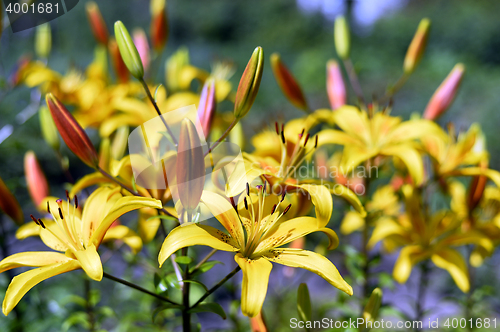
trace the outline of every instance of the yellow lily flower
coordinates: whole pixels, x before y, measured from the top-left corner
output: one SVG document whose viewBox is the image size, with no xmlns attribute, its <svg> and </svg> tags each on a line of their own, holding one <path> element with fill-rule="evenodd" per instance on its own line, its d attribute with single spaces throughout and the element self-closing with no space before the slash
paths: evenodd
<svg viewBox="0 0 500 332">
<path fill-rule="evenodd" d="M 85 204 L 81 217 L 76 213 L 78 203 L 76 199 L 73 206 L 68 200 L 65 205 L 62 200 L 50 201 L 47 206 L 53 220 L 32 219 L 41 227 L 40 237 L 47 246 L 59 252 L 46 251 L 36 252 L 22 252 L 7 257 L 0 262 L 0 273 L 18 267 L 32 266 L 37 268 L 20 274 L 13 279 L 8 287 L 2 307 L 2 311 L 6 316 L 29 290 L 40 282 L 56 275 L 78 269 L 83 269 L 90 278 L 100 281 L 103 275 L 103 268 L 97 249 L 106 237 L 108 230 L 114 221 L 125 213 L 141 208 L 161 208 L 161 202 L 155 199 L 131 196 L 123 197 L 117 189 L 104 187 L 98 189 L 90 195 Z M 113 231 L 107 237 L 119 237 L 119 228 L 117 232 Z"/>
<path fill-rule="evenodd" d="M 266 186 L 257 186 L 257 194 L 247 191 L 247 196 L 241 198 L 236 211 L 226 198 L 213 192 L 204 191 L 201 200 L 222 225 L 227 233 L 211 226 L 196 224 L 190 224 L 179 226 L 171 231 L 165 240 L 160 251 L 158 259 L 161 267 L 167 258 L 181 248 L 194 245 L 205 245 L 220 250 L 236 253 L 235 260 L 243 272 L 241 303 L 242 313 L 253 318 L 261 311 L 267 291 L 269 277 L 272 267 L 272 262 L 292 267 L 300 267 L 318 274 L 334 286 L 352 296 L 352 288 L 343 279 L 334 265 L 326 258 L 316 253 L 306 250 L 281 247 L 312 232 L 323 231 L 330 239 L 330 250 L 338 246 L 338 238 L 334 231 L 323 226 L 322 221 L 312 217 L 302 217 L 286 220 L 282 217 L 290 210 L 290 205 L 283 209 L 282 204 L 284 197 L 266 193 Z"/>
<path fill-rule="evenodd" d="M 467 266 L 463 257 L 454 247 L 469 244 L 482 244 L 489 241 L 485 236 L 476 231 L 462 232 L 458 221 L 454 214 L 447 211 L 439 211 L 427 217 L 422 205 L 422 194 L 416 189 L 409 185 L 405 185 L 401 188 L 405 198 L 406 212 L 397 218 L 380 218 L 377 222 L 368 244 L 372 248 L 376 243 L 383 240 L 384 246 L 388 251 L 392 251 L 399 247 L 403 247 L 395 264 L 393 272 L 394 279 L 400 283 L 405 283 L 411 273 L 413 267 L 420 262 L 430 258 L 437 267 L 447 270 L 457 285 L 463 292 L 467 292 L 470 288 Z"/>
<path fill-rule="evenodd" d="M 420 119 L 404 121 L 399 117 L 394 117 L 382 112 L 375 112 L 371 118 L 367 113 L 352 106 L 343 106 L 332 112 L 328 118 L 323 110 L 318 111 L 312 117 L 327 122 L 332 125 L 336 125 L 342 130 L 330 129 L 323 130 L 318 134 L 320 145 L 337 144 L 344 146 L 343 157 L 339 167 L 345 175 L 364 162 L 378 156 L 398 158 L 403 162 L 416 185 L 420 185 L 424 178 L 424 172 L 422 160 L 416 145 L 416 140 L 439 131 L 439 127 L 431 121 Z"/>
<path fill-rule="evenodd" d="M 331 201 L 328 197 L 332 194 L 343 197 L 358 211 L 364 216 L 365 211 L 356 194 L 346 187 L 337 185 L 329 188 L 325 186 L 313 184 L 316 182 L 327 185 L 322 181 L 316 181 L 308 178 L 300 179 L 301 168 L 304 161 L 311 157 L 318 145 L 317 136 L 310 139 L 310 135 L 297 129 L 300 123 L 294 120 L 290 125 L 290 129 L 283 125 L 281 127 L 276 123 L 274 133 L 268 130 L 254 137 L 253 142 L 257 150 L 251 154 L 243 153 L 244 161 L 235 167 L 235 171 L 229 176 L 227 196 L 233 197 L 245 190 L 245 185 L 258 178 L 271 184 L 271 191 L 278 194 L 287 193 L 293 194 L 297 193 L 298 205 L 303 213 L 307 213 L 311 203 L 315 206 L 316 217 L 326 226 L 332 213 L 332 206 L 326 203 Z"/>
</svg>

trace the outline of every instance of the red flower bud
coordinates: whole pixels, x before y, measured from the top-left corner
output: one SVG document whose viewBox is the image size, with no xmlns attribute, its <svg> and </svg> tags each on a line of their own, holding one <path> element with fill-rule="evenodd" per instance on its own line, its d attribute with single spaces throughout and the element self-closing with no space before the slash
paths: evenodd
<svg viewBox="0 0 500 332">
<path fill-rule="evenodd" d="M 96 40 L 103 45 L 108 45 L 109 36 L 108 29 L 97 4 L 92 1 L 86 4 L 86 11 L 88 20 L 93 34 Z"/>
<path fill-rule="evenodd" d="M 25 154 L 24 161 L 24 169 L 27 186 L 32 200 L 38 208 L 45 197 L 49 196 L 49 188 L 47 180 L 43 171 L 40 166 L 35 154 L 33 151 L 29 151 Z"/>
<path fill-rule="evenodd" d="M 72 115 L 58 99 L 50 93 L 46 95 L 46 102 L 59 132 L 69 149 L 85 163 L 91 167 L 95 167 L 98 165 L 99 161 L 97 153 L 91 141 L 83 129 Z"/>
<path fill-rule="evenodd" d="M 117 78 L 120 83 L 124 83 L 128 82 L 129 78 L 129 72 L 121 56 L 116 40 L 112 39 L 109 42 L 109 50 L 113 65 Z"/>
<path fill-rule="evenodd" d="M 308 109 L 307 103 L 301 88 L 291 73 L 282 61 L 278 53 L 273 53 L 271 56 L 271 67 L 275 78 L 282 91 L 289 101 L 295 106 L 301 109 L 306 110 Z"/>
<path fill-rule="evenodd" d="M 463 77 L 465 70 L 464 64 L 457 64 L 446 78 L 438 88 L 430 100 L 424 112 L 423 117 L 424 119 L 435 120 L 440 116 L 448 109 L 452 102 L 457 92 Z"/>
<path fill-rule="evenodd" d="M 150 28 L 150 32 L 153 48 L 158 51 L 164 48 L 167 42 L 168 38 L 168 24 L 167 17 L 165 11 L 165 0 L 153 0 L 151 3 L 151 12 L 152 18 Z"/>
<path fill-rule="evenodd" d="M 215 85 L 215 81 L 212 79 L 208 79 L 205 83 L 202 90 L 198 107 L 198 116 L 200 120 L 202 128 L 207 140 L 210 133 L 211 127 L 216 111 Z"/>
<path fill-rule="evenodd" d="M 343 79 L 340 67 L 336 61 L 330 60 L 327 64 L 327 83 L 326 81 L 328 97 L 330 101 L 331 107 L 334 110 L 346 104 L 346 98 L 347 98 L 345 85 Z"/>
<path fill-rule="evenodd" d="M 0 177 L 0 210 L 6 214 L 18 224 L 23 224 L 23 213 L 21 208 L 17 200 Z"/>
</svg>

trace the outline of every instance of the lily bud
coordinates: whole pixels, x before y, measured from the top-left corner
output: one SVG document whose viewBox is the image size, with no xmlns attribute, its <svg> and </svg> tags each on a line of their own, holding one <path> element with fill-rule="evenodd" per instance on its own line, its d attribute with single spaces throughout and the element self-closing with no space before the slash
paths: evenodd
<svg viewBox="0 0 500 332">
<path fill-rule="evenodd" d="M 205 180 L 205 172 L 204 155 L 200 139 L 195 126 L 187 117 L 181 121 L 181 128 L 179 138 L 178 151 L 176 163 L 176 170 L 179 198 L 185 211 L 190 214 L 194 211 L 200 202 Z"/>
<path fill-rule="evenodd" d="M 152 19 L 150 27 L 150 32 L 153 48 L 158 51 L 164 48 L 167 42 L 168 38 L 168 24 L 167 17 L 165 11 L 165 0 L 152 0 L 150 8 Z"/>
<path fill-rule="evenodd" d="M 424 119 L 435 120 L 440 116 L 448 109 L 452 102 L 457 92 L 462 80 L 465 70 L 464 64 L 458 63 L 453 69 L 450 73 L 437 89 L 430 100 L 424 112 L 423 117 Z"/>
<path fill-rule="evenodd" d="M 101 140 L 99 148 L 99 167 L 105 170 L 109 170 L 110 158 L 110 147 L 111 143 L 109 137 L 106 137 Z"/>
<path fill-rule="evenodd" d="M 281 60 L 280 54 L 274 52 L 271 56 L 271 67 L 275 78 L 279 86 L 284 94 L 291 103 L 295 106 L 301 109 L 306 110 L 308 109 L 307 103 L 304 96 L 301 88 L 291 73 Z"/>
<path fill-rule="evenodd" d="M 24 161 L 24 169 L 27 186 L 32 200 L 37 208 L 48 195 L 49 197 L 49 188 L 47 180 L 43 171 L 33 151 L 29 151 L 25 154 Z"/>
<path fill-rule="evenodd" d="M 46 102 L 59 133 L 70 150 L 85 163 L 91 167 L 96 167 L 99 161 L 97 153 L 92 143 L 86 133 L 71 114 L 59 100 L 50 93 L 46 95 Z"/>
<path fill-rule="evenodd" d="M 109 37 L 109 33 L 105 22 L 100 11 L 98 6 L 95 2 L 91 1 L 86 4 L 86 12 L 90 27 L 95 38 L 99 43 L 105 46 L 108 44 Z"/>
<path fill-rule="evenodd" d="M 145 34 L 144 30 L 140 29 L 134 29 L 133 34 L 133 39 L 134 43 L 136 46 L 143 65 L 145 72 L 149 68 L 150 58 L 150 50 L 146 34 Z"/>
<path fill-rule="evenodd" d="M 363 312 L 363 317 L 365 322 L 372 321 L 373 321 L 377 318 L 382 299 L 382 290 L 379 288 L 375 288 L 372 293 L 365 308 Z"/>
<path fill-rule="evenodd" d="M 216 112 L 215 83 L 214 79 L 210 79 L 205 82 L 202 90 L 198 107 L 198 117 L 200 120 L 202 128 L 206 138 L 210 137 L 209 136 L 213 120 Z"/>
<path fill-rule="evenodd" d="M 118 47 L 116 40 L 112 39 L 109 42 L 109 50 L 113 65 L 117 78 L 120 83 L 124 83 L 128 82 L 129 78 L 129 72 L 123 60 Z"/>
<path fill-rule="evenodd" d="M 121 21 L 116 21 L 114 26 L 115 36 L 121 56 L 130 73 L 137 79 L 140 80 L 144 77 L 144 70 L 141 59 L 138 52 L 136 47 L 133 42 L 128 31 L 124 25 Z"/>
<path fill-rule="evenodd" d="M 297 297 L 297 308 L 299 316 L 300 319 L 305 322 L 306 321 L 310 321 L 312 316 L 312 309 L 310 296 L 307 284 L 303 283 L 301 283 L 298 288 Z"/>
<path fill-rule="evenodd" d="M 23 218 L 23 212 L 17 200 L 8 188 L 3 181 L 0 176 L 0 210 L 6 214 L 14 221 L 20 225 L 23 223 L 24 216 Z"/>
<path fill-rule="evenodd" d="M 44 59 L 48 58 L 51 50 L 52 42 L 51 28 L 49 23 L 45 23 L 36 27 L 35 38 L 35 52 L 38 57 Z"/>
<path fill-rule="evenodd" d="M 128 138 L 130 131 L 129 127 L 127 126 L 120 126 L 116 131 L 111 146 L 111 155 L 112 159 L 116 160 L 120 160 L 124 155 L 126 151 L 128 142 Z"/>
<path fill-rule="evenodd" d="M 327 91 L 332 110 L 334 110 L 346 104 L 347 95 L 345 86 L 342 75 L 341 70 L 338 64 L 335 60 L 330 60 L 327 64 L 327 83 L 326 81 Z"/>
<path fill-rule="evenodd" d="M 344 16 L 340 15 L 335 19 L 334 28 L 334 38 L 335 46 L 338 56 L 343 60 L 349 59 L 350 47 L 350 32 L 348 24 Z"/>
<path fill-rule="evenodd" d="M 55 151 L 59 150 L 60 142 L 56 126 L 52 118 L 49 110 L 46 106 L 42 106 L 39 110 L 39 118 L 42 135 L 47 144 L 51 146 Z"/>
<path fill-rule="evenodd" d="M 405 57 L 403 67 L 405 74 L 411 74 L 414 70 L 420 61 L 425 50 L 429 34 L 431 22 L 428 18 L 423 18 L 420 22 L 416 32 L 410 44 Z"/>
<path fill-rule="evenodd" d="M 262 47 L 256 47 L 250 59 L 240 80 L 235 99 L 234 114 L 236 118 L 241 118 L 246 115 L 252 106 L 258 92 L 262 76 L 264 61 L 264 56 Z"/>
<path fill-rule="evenodd" d="M 487 177 L 483 175 L 474 176 L 470 184 L 467 197 L 467 205 L 470 212 L 472 212 L 476 208 L 480 201 L 483 196 L 486 185 L 488 181 Z M 488 161 L 484 161 L 479 164 L 480 168 L 484 169 L 488 169 Z"/>
</svg>

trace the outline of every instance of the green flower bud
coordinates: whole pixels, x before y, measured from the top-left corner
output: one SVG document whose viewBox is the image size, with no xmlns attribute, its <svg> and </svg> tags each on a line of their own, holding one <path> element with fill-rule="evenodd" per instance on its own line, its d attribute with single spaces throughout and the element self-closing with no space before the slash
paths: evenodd
<svg viewBox="0 0 500 332">
<path fill-rule="evenodd" d="M 42 106 L 39 110 L 39 118 L 42 135 L 47 144 L 51 146 L 54 150 L 58 150 L 60 146 L 60 141 L 57 129 L 49 110 L 46 106 Z"/>
<path fill-rule="evenodd" d="M 35 39 L 35 52 L 38 57 L 44 59 L 48 58 L 51 50 L 52 41 L 51 40 L 51 28 L 49 22 L 44 24 L 40 25 L 36 28 Z"/>
<path fill-rule="evenodd" d="M 344 16 L 341 15 L 336 18 L 334 25 L 334 37 L 335 47 L 338 55 L 341 59 L 345 60 L 349 58 L 350 48 L 350 33 L 348 24 Z"/>
<path fill-rule="evenodd" d="M 246 115 L 252 106 L 258 92 L 263 71 L 264 60 L 264 56 L 262 47 L 256 47 L 250 59 L 240 80 L 235 99 L 234 114 L 236 118 L 241 118 Z"/>
<path fill-rule="evenodd" d="M 425 50 L 426 45 L 429 34 L 430 28 L 431 23 L 429 19 L 425 18 L 421 20 L 421 21 L 407 51 L 404 61 L 403 67 L 405 74 L 411 74 L 419 63 L 422 56 Z"/>
<path fill-rule="evenodd" d="M 128 31 L 124 25 L 121 21 L 117 21 L 114 26 L 115 36 L 119 49 L 122 58 L 129 71 L 136 79 L 141 80 L 144 75 L 144 71 L 141 59 L 139 54 Z"/>
</svg>

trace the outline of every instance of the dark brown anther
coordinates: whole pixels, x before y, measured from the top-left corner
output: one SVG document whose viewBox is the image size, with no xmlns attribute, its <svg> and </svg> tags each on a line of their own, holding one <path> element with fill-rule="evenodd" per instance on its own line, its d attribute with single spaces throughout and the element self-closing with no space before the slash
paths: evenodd
<svg viewBox="0 0 500 332">
<path fill-rule="evenodd" d="M 77 209 L 78 207 L 78 200 L 76 194 L 74 197 L 75 208 Z"/>
<path fill-rule="evenodd" d="M 30 214 L 30 216 L 33 221 L 38 224 L 36 218 L 34 218 L 34 216 Z"/>
<path fill-rule="evenodd" d="M 305 139 L 303 147 L 304 146 L 305 147 L 307 143 L 310 136 L 310 134 L 308 133 Z"/>
<path fill-rule="evenodd" d="M 267 181 L 264 181 L 263 189 L 263 193 L 264 193 L 268 192 L 266 191 L 267 187 Z"/>
<path fill-rule="evenodd" d="M 62 211 L 59 207 L 58 209 L 60 218 L 63 219 L 64 219 Z"/>
<path fill-rule="evenodd" d="M 289 204 L 285 209 L 283 213 L 284 216 L 287 212 L 288 212 L 291 207 L 291 204 Z"/>
<path fill-rule="evenodd" d="M 249 184 L 247 182 L 246 185 L 246 191 L 248 197 L 250 194 Z"/>
<path fill-rule="evenodd" d="M 69 194 L 68 190 L 65 190 L 66 197 L 69 202 L 70 200 Z"/>
<path fill-rule="evenodd" d="M 275 129 L 278 136 L 280 133 L 279 129 L 279 125 L 278 122 L 275 122 Z"/>
<path fill-rule="evenodd" d="M 272 209 L 271 214 L 274 214 L 275 211 L 277 206 L 278 205 L 274 204 Z"/>
<path fill-rule="evenodd" d="M 248 210 L 248 205 L 246 197 L 244 199 L 245 209 Z"/>
<path fill-rule="evenodd" d="M 286 195 L 286 191 L 284 191 L 281 198 L 280 203 L 284 201 Z"/>
<path fill-rule="evenodd" d="M 38 223 L 44 230 L 46 228 L 44 224 L 41 219 L 38 219 Z"/>
<path fill-rule="evenodd" d="M 281 127 L 281 132 L 284 132 L 284 122 Z"/>
<path fill-rule="evenodd" d="M 51 213 L 49 203 L 47 200 L 47 212 L 50 214 Z"/>
<path fill-rule="evenodd" d="M 284 131 L 281 131 L 281 139 L 283 144 L 285 144 L 286 140 L 285 142 Z"/>
<path fill-rule="evenodd" d="M 318 144 L 318 137 L 316 134 L 315 139 L 315 143 L 314 148 L 317 148 Z"/>
</svg>

